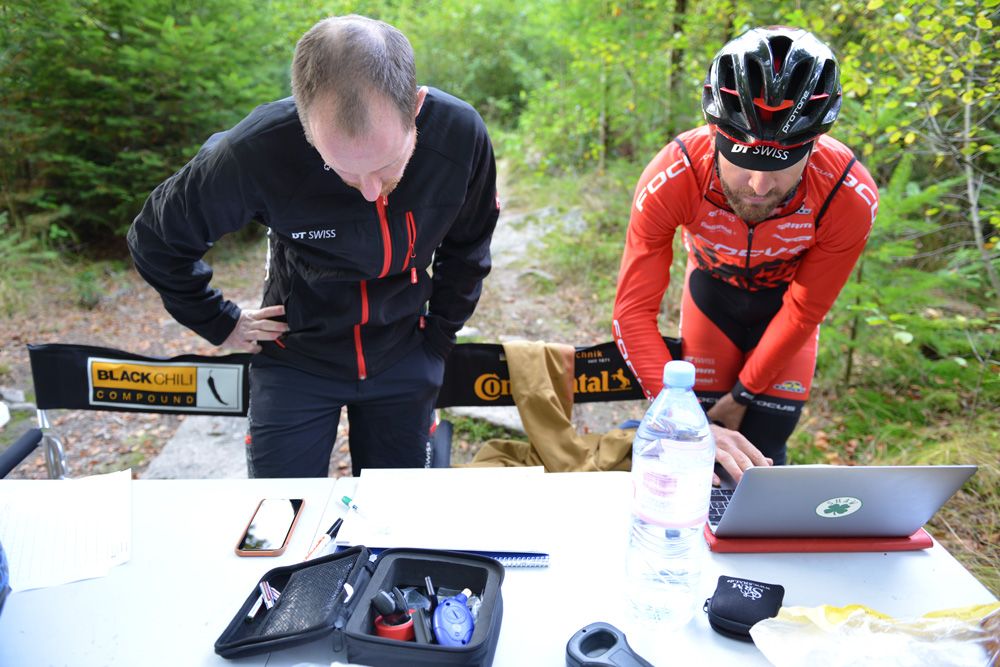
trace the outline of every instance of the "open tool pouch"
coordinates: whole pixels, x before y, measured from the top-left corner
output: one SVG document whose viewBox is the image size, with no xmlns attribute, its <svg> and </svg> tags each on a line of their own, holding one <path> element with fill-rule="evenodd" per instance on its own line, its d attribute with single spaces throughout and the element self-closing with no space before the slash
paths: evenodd
<svg viewBox="0 0 1000 667">
<path fill-rule="evenodd" d="M 703 609 L 707 614 L 711 627 L 716 631 L 726 636 L 748 642 L 752 641 L 749 630 L 754 624 L 764 619 L 776 616 L 782 604 L 785 589 L 779 585 L 760 582 L 723 575 L 719 577 L 717 587 L 712 597 L 706 600 Z"/>
<path fill-rule="evenodd" d="M 492 662 L 498 640 L 502 616 L 501 585 L 504 573 L 503 566 L 495 560 L 477 555 L 437 550 L 391 549 L 383 552 L 372 562 L 368 548 L 358 547 L 294 565 L 272 569 L 263 576 L 214 645 L 216 653 L 227 659 L 273 651 L 330 636 L 332 650 L 338 652 L 346 648 L 347 660 L 377 667 L 453 665 L 489 666 Z M 428 576 L 438 591 L 469 589 L 480 601 L 472 635 L 464 646 L 450 646 L 413 640 L 405 641 L 376 636 L 374 625 L 378 612 L 373 607 L 373 599 L 382 591 L 395 588 L 423 587 Z M 259 603 L 262 582 L 279 592 L 270 609 Z"/>
</svg>

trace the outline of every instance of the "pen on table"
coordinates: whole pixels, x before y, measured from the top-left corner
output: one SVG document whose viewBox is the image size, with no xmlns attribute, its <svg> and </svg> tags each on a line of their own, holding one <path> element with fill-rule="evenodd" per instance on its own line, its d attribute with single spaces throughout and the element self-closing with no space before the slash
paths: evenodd
<svg viewBox="0 0 1000 667">
<path fill-rule="evenodd" d="M 353 501 L 349 496 L 343 496 L 341 500 L 344 505 L 355 512 L 360 516 L 364 517 L 364 515 L 361 511 L 359 507 Z"/>
<path fill-rule="evenodd" d="M 343 518 L 338 518 L 331 526 L 318 540 L 306 556 L 305 560 L 309 559 L 315 554 L 322 550 L 337 534 L 343 522 Z"/>
</svg>

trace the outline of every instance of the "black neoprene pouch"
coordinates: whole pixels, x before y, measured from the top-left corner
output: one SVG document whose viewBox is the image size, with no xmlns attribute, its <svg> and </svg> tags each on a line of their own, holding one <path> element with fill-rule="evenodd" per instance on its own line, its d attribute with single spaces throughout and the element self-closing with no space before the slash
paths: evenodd
<svg viewBox="0 0 1000 667">
<path fill-rule="evenodd" d="M 707 614 L 711 627 L 716 631 L 726 636 L 748 642 L 752 641 L 749 632 L 752 626 L 759 621 L 776 616 L 782 604 L 785 589 L 780 585 L 765 583 L 723 575 L 719 577 L 717 587 L 712 596 L 706 600 L 703 609 Z"/>
</svg>

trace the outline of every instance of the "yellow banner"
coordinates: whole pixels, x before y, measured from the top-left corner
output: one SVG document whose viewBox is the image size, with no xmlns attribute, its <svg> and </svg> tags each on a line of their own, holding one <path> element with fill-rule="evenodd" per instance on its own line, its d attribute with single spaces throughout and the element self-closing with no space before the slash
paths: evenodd
<svg viewBox="0 0 1000 667">
<path fill-rule="evenodd" d="M 128 363 L 112 363 L 94 361 L 91 367 L 93 389 L 125 389 L 148 392 L 195 393 L 197 389 L 197 368 L 181 366 L 158 366 Z"/>
</svg>

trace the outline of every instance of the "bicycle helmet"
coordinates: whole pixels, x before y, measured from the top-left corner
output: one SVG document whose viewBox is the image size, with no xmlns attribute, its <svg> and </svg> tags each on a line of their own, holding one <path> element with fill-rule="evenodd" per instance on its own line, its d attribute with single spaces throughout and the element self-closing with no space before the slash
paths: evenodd
<svg viewBox="0 0 1000 667">
<path fill-rule="evenodd" d="M 808 31 L 782 26 L 772 26 L 752 29 L 729 42 L 715 56 L 704 85 L 702 106 L 706 121 L 731 140 L 743 144 L 790 148 L 804 145 L 829 130 L 837 118 L 842 103 L 838 63 L 831 49 Z"/>
</svg>

